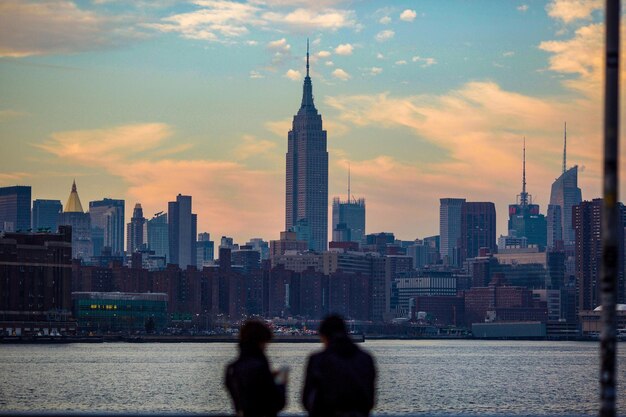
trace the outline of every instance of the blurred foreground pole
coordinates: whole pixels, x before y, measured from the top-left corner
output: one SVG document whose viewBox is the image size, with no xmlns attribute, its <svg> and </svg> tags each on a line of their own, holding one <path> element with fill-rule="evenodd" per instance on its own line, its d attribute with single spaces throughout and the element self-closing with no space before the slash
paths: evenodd
<svg viewBox="0 0 626 417">
<path fill-rule="evenodd" d="M 601 396 L 600 417 L 616 417 L 616 310 L 619 243 L 619 215 L 618 208 L 619 172 L 619 55 L 620 19 L 620 0 L 606 0 L 606 56 L 605 79 L 604 160 L 602 227 L 602 259 L 601 282 L 602 320 L 603 327 L 600 344 L 601 354 L 600 384 Z"/>
</svg>

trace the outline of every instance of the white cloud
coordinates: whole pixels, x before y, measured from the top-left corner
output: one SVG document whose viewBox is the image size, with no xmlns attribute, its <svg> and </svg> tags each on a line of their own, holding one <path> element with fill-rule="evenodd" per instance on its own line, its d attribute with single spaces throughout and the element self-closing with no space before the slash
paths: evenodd
<svg viewBox="0 0 626 417">
<path fill-rule="evenodd" d="M 303 29 L 328 30 L 334 31 L 338 29 L 349 27 L 356 27 L 357 23 L 353 11 L 334 9 L 326 9 L 322 11 L 300 8 L 288 13 L 274 12 L 267 12 L 262 14 L 262 18 L 268 22 L 275 24 L 284 25 L 298 30 L 299 31 Z"/>
<path fill-rule="evenodd" d="M 502 54 L 505 57 L 511 57 L 515 55 L 516 54 L 512 51 L 507 51 Z"/>
<path fill-rule="evenodd" d="M 100 15 L 92 11 L 87 11 L 80 8 L 73 2 L 61 0 L 52 0 L 44 2 L 29 2 L 14 0 L 2 0 L 0 4 L 0 57 L 22 57 L 35 55 L 66 54 L 112 47 L 123 41 L 140 38 L 141 34 L 122 18 L 113 18 Z"/>
<path fill-rule="evenodd" d="M 293 81 L 298 81 L 303 79 L 303 75 L 302 74 L 299 70 L 289 69 L 285 74 L 284 76 L 292 80 Z"/>
<path fill-rule="evenodd" d="M 384 55 L 382 53 L 378 52 L 376 56 L 377 59 L 384 59 Z"/>
<path fill-rule="evenodd" d="M 204 159 L 177 159 L 170 157 L 155 157 L 155 152 L 176 142 L 170 139 L 174 132 L 170 126 L 159 123 L 120 126 L 104 129 L 58 132 L 38 147 L 54 157 L 56 161 L 68 166 L 80 166 L 94 173 L 106 171 L 108 175 L 122 179 L 128 188 L 124 197 L 128 200 L 140 202 L 147 213 L 161 211 L 168 200 L 180 193 L 193 196 L 193 211 L 198 214 L 198 230 L 209 230 L 217 235 L 226 234 L 243 237 L 253 235 L 272 236 L 284 225 L 276 204 L 284 199 L 278 186 L 281 173 L 277 172 L 251 169 L 239 162 Z M 275 151 L 276 143 L 251 137 L 245 137 L 234 150 L 239 160 L 250 159 L 258 155 L 265 157 Z M 257 210 L 249 210 L 252 205 Z"/>
<path fill-rule="evenodd" d="M 332 74 L 334 77 L 339 79 L 345 81 L 351 78 L 351 76 L 345 71 L 343 69 L 337 68 L 332 73 Z"/>
<path fill-rule="evenodd" d="M 346 44 L 342 44 L 338 45 L 335 49 L 335 53 L 338 55 L 351 55 L 353 52 L 354 47 L 351 44 L 347 43 Z"/>
<path fill-rule="evenodd" d="M 325 64 L 327 66 L 334 66 L 334 62 L 332 61 L 326 61 Z"/>
<path fill-rule="evenodd" d="M 518 5 L 517 10 L 523 13 L 527 11 L 529 8 L 530 7 L 526 4 L 523 4 L 519 6 Z"/>
<path fill-rule="evenodd" d="M 429 57 L 424 58 L 419 56 L 415 56 L 413 57 L 412 58 L 412 62 L 421 63 L 419 64 L 423 67 L 428 67 L 437 64 L 437 62 L 435 58 Z"/>
<path fill-rule="evenodd" d="M 259 79 L 264 78 L 264 75 L 263 75 L 257 71 L 253 70 L 251 71 L 250 72 L 250 78 L 253 79 Z"/>
<path fill-rule="evenodd" d="M 388 16 L 383 16 L 379 21 L 379 23 L 387 25 L 385 24 L 387 24 L 391 23 L 392 19 Z"/>
<path fill-rule="evenodd" d="M 407 63 L 407 61 L 405 60 L 399 60 L 394 63 L 397 65 L 406 65 Z"/>
<path fill-rule="evenodd" d="M 555 41 L 545 41 L 540 43 L 539 48 L 553 54 L 549 59 L 549 69 L 568 76 L 563 82 L 567 87 L 590 96 L 598 96 L 602 90 L 603 69 L 602 68 L 603 56 L 601 48 L 604 40 L 604 26 L 598 23 L 582 27 L 576 30 L 574 37 L 570 39 Z"/>
<path fill-rule="evenodd" d="M 254 40 L 249 40 L 245 42 L 246 44 L 250 46 L 254 46 L 258 45 L 258 41 Z"/>
<path fill-rule="evenodd" d="M 327 8 L 320 9 L 306 2 L 294 2 L 258 1 L 240 2 L 225 0 L 197 0 L 192 2 L 198 9 L 190 12 L 175 14 L 164 18 L 158 23 L 145 24 L 144 26 L 164 32 L 178 33 L 184 38 L 220 42 L 231 41 L 250 32 L 250 27 L 274 30 L 280 32 L 289 31 L 295 33 L 313 30 L 325 30 L 334 31 L 346 27 L 358 28 L 354 11 L 341 9 Z M 289 10 L 284 8 L 304 6 L 308 6 Z"/>
<path fill-rule="evenodd" d="M 17 111 L 9 109 L 4 109 L 6 110 L 0 110 L 0 122 L 5 121 L 11 120 L 25 116 L 27 113 Z"/>
<path fill-rule="evenodd" d="M 372 67 L 369 71 L 371 76 L 372 74 L 373 76 L 381 74 L 383 72 L 383 68 L 377 67 Z"/>
<path fill-rule="evenodd" d="M 378 33 L 375 37 L 377 41 L 382 42 L 392 39 L 395 35 L 395 32 L 392 30 L 383 30 Z"/>
<path fill-rule="evenodd" d="M 415 10 L 405 9 L 400 15 L 400 19 L 407 22 L 412 22 L 416 18 L 417 14 Z"/>
<path fill-rule="evenodd" d="M 323 50 L 323 51 L 318 52 L 317 55 L 321 58 L 326 58 L 330 56 L 331 56 L 331 52 Z"/>
<path fill-rule="evenodd" d="M 587 20 L 591 18 L 591 15 L 595 10 L 602 9 L 603 5 L 603 0 L 554 0 L 546 6 L 546 10 L 549 16 L 555 19 L 560 20 L 567 24 L 579 20 Z"/>
<path fill-rule="evenodd" d="M 287 38 L 282 38 L 274 41 L 270 41 L 267 45 L 268 49 L 275 50 L 283 51 L 284 52 L 288 52 L 291 48 L 286 39 Z"/>
</svg>

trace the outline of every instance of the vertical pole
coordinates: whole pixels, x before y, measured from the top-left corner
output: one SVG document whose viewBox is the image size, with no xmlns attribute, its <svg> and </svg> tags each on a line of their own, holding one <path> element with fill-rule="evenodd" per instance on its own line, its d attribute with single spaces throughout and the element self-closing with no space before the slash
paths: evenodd
<svg viewBox="0 0 626 417">
<path fill-rule="evenodd" d="M 606 0 L 606 46 L 604 132 L 604 166 L 603 189 L 602 226 L 602 263 L 601 274 L 602 330 L 600 344 L 601 355 L 600 386 L 601 405 L 599 417 L 615 417 L 616 413 L 616 309 L 619 244 L 619 218 L 618 205 L 619 175 L 618 166 L 619 144 L 619 38 L 620 0 Z"/>
</svg>

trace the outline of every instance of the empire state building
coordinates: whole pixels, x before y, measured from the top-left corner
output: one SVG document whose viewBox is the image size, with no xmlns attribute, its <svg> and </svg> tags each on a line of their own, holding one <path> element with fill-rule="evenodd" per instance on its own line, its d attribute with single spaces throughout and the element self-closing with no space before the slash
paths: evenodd
<svg viewBox="0 0 626 417">
<path fill-rule="evenodd" d="M 286 230 L 296 231 L 300 240 L 307 240 L 309 250 L 322 251 L 327 250 L 328 234 L 328 166 L 327 133 L 322 126 L 322 118 L 314 105 L 311 79 L 309 75 L 309 54 L 307 41 L 307 52 L 306 75 L 304 80 L 302 101 L 300 109 L 293 119 L 292 128 L 288 135 L 288 151 L 286 155 Z"/>
</svg>

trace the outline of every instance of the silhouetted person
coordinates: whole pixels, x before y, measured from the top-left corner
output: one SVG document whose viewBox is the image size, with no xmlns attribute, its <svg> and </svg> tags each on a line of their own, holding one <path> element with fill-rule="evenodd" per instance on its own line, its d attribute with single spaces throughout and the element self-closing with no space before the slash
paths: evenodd
<svg viewBox="0 0 626 417">
<path fill-rule="evenodd" d="M 345 323 L 341 317 L 333 315 L 326 318 L 321 324 L 319 330 L 320 337 L 325 347 L 323 351 L 313 354 L 308 361 L 302 400 L 304 406 L 311 417 L 363 417 L 368 416 L 374 405 L 376 371 L 373 359 L 369 354 L 361 350 L 350 338 L 347 332 Z"/>
<path fill-rule="evenodd" d="M 273 336 L 270 329 L 260 321 L 251 320 L 244 323 L 241 328 L 239 345 L 240 351 L 239 357 L 226 368 L 225 384 L 231 396 L 237 416 L 248 417 L 275 417 L 285 404 L 285 395 L 286 375 L 280 375 L 284 380 L 280 383 L 275 383 L 275 375 L 270 371 L 269 364 L 264 352 L 266 346 Z"/>
</svg>

